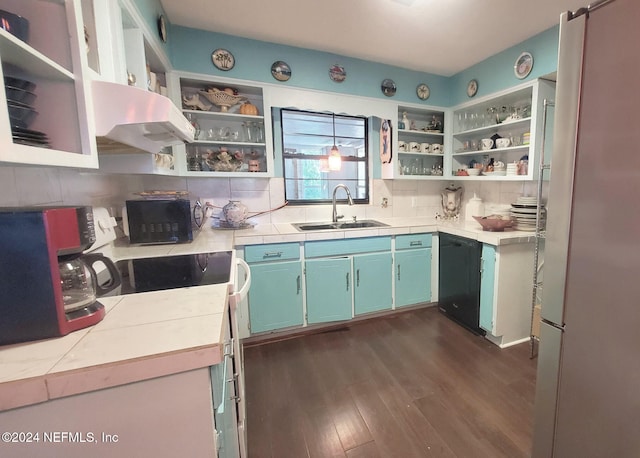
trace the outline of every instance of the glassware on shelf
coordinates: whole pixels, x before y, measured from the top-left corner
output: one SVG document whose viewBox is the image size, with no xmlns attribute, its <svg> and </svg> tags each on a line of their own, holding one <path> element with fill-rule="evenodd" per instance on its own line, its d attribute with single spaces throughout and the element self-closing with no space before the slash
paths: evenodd
<svg viewBox="0 0 640 458">
<path fill-rule="evenodd" d="M 246 137 L 246 141 L 253 143 L 263 143 L 264 141 L 263 127 L 262 123 L 254 122 L 243 123 L 243 127 Z"/>
<path fill-rule="evenodd" d="M 195 129 L 194 135 L 194 139 L 197 140 L 199 137 L 201 132 L 201 128 L 200 127 L 195 116 L 194 117 L 192 113 L 185 113 L 185 116 L 188 121 L 192 124 Z"/>
<path fill-rule="evenodd" d="M 243 142 L 251 142 L 251 138 L 250 123 L 248 122 L 243 122 L 241 126 L 242 137 L 241 137 Z"/>
<path fill-rule="evenodd" d="M 202 162 L 199 150 L 197 147 L 188 153 L 187 160 L 187 167 L 189 171 L 202 171 Z"/>
</svg>

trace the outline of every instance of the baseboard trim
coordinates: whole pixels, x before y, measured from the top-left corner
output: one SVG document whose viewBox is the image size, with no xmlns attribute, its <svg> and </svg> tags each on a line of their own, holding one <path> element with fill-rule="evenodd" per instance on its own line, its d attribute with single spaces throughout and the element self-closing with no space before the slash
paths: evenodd
<svg viewBox="0 0 640 458">
<path fill-rule="evenodd" d="M 353 324 L 363 321 L 391 318 L 413 310 L 437 306 L 436 302 L 424 303 L 403 307 L 389 311 L 383 311 L 357 316 L 349 320 L 309 325 L 304 327 L 299 327 L 291 328 L 259 334 L 243 339 L 241 343 L 246 348 L 279 341 L 291 339 L 324 332 L 337 331 L 341 329 L 347 328 Z"/>
</svg>

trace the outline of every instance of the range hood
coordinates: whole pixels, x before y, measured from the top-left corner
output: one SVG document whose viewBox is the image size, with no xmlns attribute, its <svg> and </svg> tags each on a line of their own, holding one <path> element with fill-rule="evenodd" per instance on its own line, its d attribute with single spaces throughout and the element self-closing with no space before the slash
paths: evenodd
<svg viewBox="0 0 640 458">
<path fill-rule="evenodd" d="M 159 152 L 166 146 L 189 142 L 193 142 L 195 129 L 176 106 L 165 96 L 139 88 L 116 83 L 93 80 L 92 88 L 96 134 L 99 152 L 123 153 L 140 150 L 155 153 Z"/>
</svg>

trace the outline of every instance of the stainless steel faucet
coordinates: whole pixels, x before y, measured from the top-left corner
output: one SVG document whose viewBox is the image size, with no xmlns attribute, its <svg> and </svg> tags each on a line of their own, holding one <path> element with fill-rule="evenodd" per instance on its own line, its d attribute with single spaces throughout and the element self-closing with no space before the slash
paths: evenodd
<svg viewBox="0 0 640 458">
<path fill-rule="evenodd" d="M 348 200 L 348 203 L 350 206 L 353 205 L 353 200 L 350 193 L 349 189 L 346 185 L 342 184 L 338 184 L 333 188 L 332 205 L 333 209 L 332 214 L 332 223 L 336 223 L 339 219 L 344 217 L 344 215 L 337 216 L 336 203 L 336 193 L 339 188 L 343 188 L 346 192 Z"/>
</svg>

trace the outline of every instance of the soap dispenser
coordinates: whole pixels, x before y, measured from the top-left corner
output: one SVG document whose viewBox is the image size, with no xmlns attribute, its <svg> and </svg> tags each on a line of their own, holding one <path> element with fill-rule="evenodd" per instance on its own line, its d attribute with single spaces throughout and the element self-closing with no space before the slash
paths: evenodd
<svg viewBox="0 0 640 458">
<path fill-rule="evenodd" d="M 482 227 L 472 216 L 485 216 L 485 210 L 483 200 L 474 193 L 473 197 L 468 202 L 465 207 L 465 221 L 472 224 L 475 227 Z"/>
</svg>

